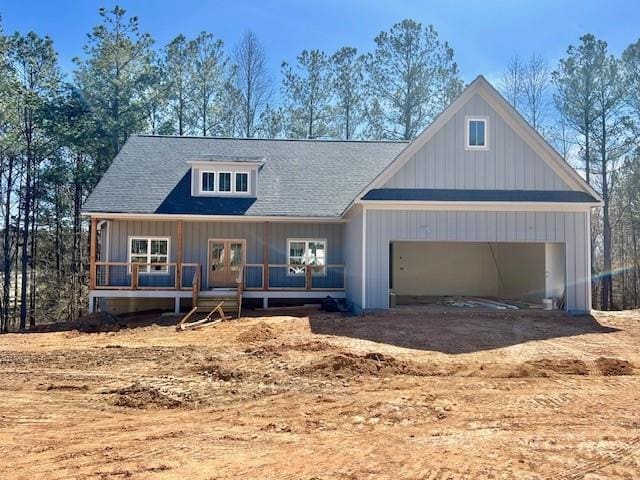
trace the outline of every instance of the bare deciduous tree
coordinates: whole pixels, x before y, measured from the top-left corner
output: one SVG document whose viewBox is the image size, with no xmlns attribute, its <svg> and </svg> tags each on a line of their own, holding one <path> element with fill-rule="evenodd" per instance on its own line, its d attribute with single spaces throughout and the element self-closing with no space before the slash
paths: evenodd
<svg viewBox="0 0 640 480">
<path fill-rule="evenodd" d="M 251 31 L 246 31 L 234 49 L 232 58 L 235 65 L 235 87 L 238 93 L 241 108 L 240 119 L 245 137 L 249 138 L 255 135 L 260 117 L 265 110 L 272 96 L 272 80 L 268 70 L 266 55 L 263 47 L 255 34 Z"/>
</svg>

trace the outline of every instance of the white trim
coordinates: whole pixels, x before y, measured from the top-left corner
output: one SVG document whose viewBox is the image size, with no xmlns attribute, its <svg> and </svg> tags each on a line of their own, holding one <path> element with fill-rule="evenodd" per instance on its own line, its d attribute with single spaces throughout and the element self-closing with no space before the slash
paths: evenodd
<svg viewBox="0 0 640 480">
<path fill-rule="evenodd" d="M 231 167 L 238 167 L 237 165 L 229 165 L 223 164 L 218 166 L 224 166 L 226 169 L 214 169 L 215 165 L 206 164 L 204 165 L 193 165 L 191 169 L 192 180 L 191 191 L 191 195 L 208 197 L 213 196 L 217 197 L 222 196 L 231 196 L 246 197 L 251 196 L 251 174 L 255 171 L 257 176 L 257 169 L 247 168 L 228 168 Z M 236 174 L 245 174 L 247 177 L 247 191 L 237 191 L 236 186 Z M 213 174 L 214 178 L 213 186 L 213 190 L 203 190 L 203 173 Z M 230 179 L 230 191 L 220 191 L 220 175 L 229 173 Z"/>
<path fill-rule="evenodd" d="M 192 290 L 104 290 L 98 289 L 89 291 L 89 297 L 90 303 L 96 298 L 192 298 Z M 257 290 L 246 290 L 242 292 L 243 298 L 270 298 L 277 299 L 282 298 L 319 299 L 324 298 L 328 295 L 335 298 L 345 298 L 347 293 L 343 290 L 323 290 L 319 291 L 287 290 L 280 291 L 276 290 L 263 291 Z M 199 293 L 199 297 L 216 297 L 216 293 L 224 295 L 228 292 L 213 290 L 203 290 Z"/>
<path fill-rule="evenodd" d="M 363 216 L 362 223 L 362 282 L 361 292 L 362 296 L 362 303 L 361 307 L 363 311 L 366 307 L 366 247 L 367 243 L 366 238 L 367 225 L 366 221 L 367 217 L 367 207 L 363 205 L 362 214 Z"/>
<path fill-rule="evenodd" d="M 346 223 L 346 220 L 339 216 L 335 217 L 307 217 L 285 216 L 266 216 L 222 215 L 170 214 L 138 213 L 89 212 L 82 212 L 82 216 L 104 219 L 150 220 L 173 220 L 225 222 L 226 221 L 235 222 L 239 221 L 250 222 L 276 222 L 295 223 L 302 222 L 325 223 Z"/>
<path fill-rule="evenodd" d="M 325 259 L 324 258 L 325 264 L 316 266 L 323 266 L 322 272 L 317 273 L 312 271 L 312 276 L 319 277 L 327 277 L 327 268 L 326 268 L 328 257 L 328 240 L 325 238 L 287 238 L 286 241 L 286 264 L 291 266 L 290 250 L 290 246 L 291 242 L 305 242 L 308 247 L 308 243 L 313 242 L 324 243 Z M 289 266 L 286 270 L 288 277 L 297 277 L 304 276 L 304 273 L 292 273 Z"/>
<path fill-rule="evenodd" d="M 102 249 L 100 253 L 103 254 L 104 252 L 104 259 L 101 255 L 100 261 L 108 262 L 110 255 L 110 243 L 109 220 L 101 220 L 97 225 L 97 230 L 100 231 L 101 238 L 102 244 Z"/>
<path fill-rule="evenodd" d="M 585 239 L 587 239 L 586 252 L 587 250 L 587 263 L 586 268 L 587 274 L 586 279 L 587 297 L 586 302 L 587 300 L 587 312 L 589 312 L 593 309 L 592 296 L 592 277 L 591 264 L 592 260 L 591 243 L 591 211 L 587 212 Z M 566 242 L 565 244 L 565 264 L 566 262 Z M 565 286 L 567 277 L 565 271 Z"/>
<path fill-rule="evenodd" d="M 469 115 L 465 117 L 465 132 L 464 136 L 465 140 L 465 150 L 472 151 L 489 151 L 489 130 L 490 126 L 489 121 L 489 117 L 480 115 Z M 470 123 L 473 121 L 480 122 L 484 122 L 484 145 L 470 145 L 469 131 Z"/>
<path fill-rule="evenodd" d="M 600 204 L 595 202 L 587 203 L 533 202 L 508 202 L 486 201 L 467 202 L 443 201 L 406 201 L 400 200 L 392 201 L 360 200 L 356 203 L 367 207 L 372 210 L 440 210 L 473 211 L 562 211 L 570 212 L 577 211 L 588 211 L 592 208 L 598 207 Z"/>
<path fill-rule="evenodd" d="M 186 162 L 186 163 L 196 167 L 207 168 L 213 168 L 214 166 L 233 167 L 243 168 L 246 167 L 250 167 L 254 168 L 263 166 L 265 162 L 263 161 L 248 161 L 236 162 L 232 161 L 202 160 L 190 160 Z"/>
<path fill-rule="evenodd" d="M 166 241 L 167 243 L 167 253 L 166 255 L 167 259 L 165 263 L 171 263 L 170 257 L 171 257 L 171 237 L 146 236 L 130 235 L 128 238 L 128 273 L 131 273 L 132 241 L 134 240 L 145 240 L 148 242 L 147 249 L 147 268 L 150 263 L 151 253 L 151 241 L 155 240 Z M 166 271 L 161 271 L 139 270 L 139 274 L 152 275 L 168 275 L 171 273 L 168 265 Z M 143 256 L 137 254 L 134 256 Z"/>
<path fill-rule="evenodd" d="M 389 180 L 427 143 L 431 140 L 438 131 L 477 93 L 495 109 L 503 118 L 522 138 L 554 171 L 566 183 L 590 194 L 601 203 L 602 197 L 570 166 L 563 159 L 526 121 L 521 115 L 514 110 L 485 78 L 480 75 L 442 112 L 438 115 L 434 121 L 404 149 L 398 154 L 394 160 L 361 191 L 345 210 L 349 210 L 356 202 L 366 195 L 370 190 L 381 187 Z"/>
</svg>

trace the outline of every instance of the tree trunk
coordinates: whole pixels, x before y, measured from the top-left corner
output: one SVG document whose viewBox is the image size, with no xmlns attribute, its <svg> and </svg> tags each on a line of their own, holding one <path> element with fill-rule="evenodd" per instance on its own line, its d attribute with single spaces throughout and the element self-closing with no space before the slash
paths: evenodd
<svg viewBox="0 0 640 480">
<path fill-rule="evenodd" d="M 81 226 L 82 185 L 80 179 L 80 170 L 82 163 L 82 155 L 77 154 L 75 158 L 74 186 L 73 213 L 73 229 L 72 252 L 72 279 L 71 320 L 74 321 L 79 316 L 77 294 L 77 290 L 80 284 L 79 279 L 81 268 L 81 258 L 80 251 L 82 243 L 81 238 L 82 233 Z"/>
<path fill-rule="evenodd" d="M 30 217 L 32 208 L 31 204 L 32 200 L 32 166 L 33 162 L 32 157 L 32 148 L 29 134 L 27 132 L 26 139 L 27 148 L 26 151 L 26 173 L 24 185 L 24 195 L 22 243 L 21 260 L 21 270 L 20 313 L 20 320 L 19 327 L 22 331 L 26 328 L 27 310 L 28 274 L 29 256 L 29 249 L 30 229 L 31 221 Z"/>
<path fill-rule="evenodd" d="M 29 264 L 30 270 L 29 316 L 29 322 L 30 328 L 34 328 L 36 323 L 37 291 L 37 271 L 36 267 L 38 242 L 37 219 L 37 215 L 39 203 L 38 198 L 38 191 L 39 189 L 37 175 L 34 175 L 34 200 L 32 201 L 33 209 L 31 216 L 31 235 L 30 260 Z"/>
<path fill-rule="evenodd" d="M 633 260 L 633 285 L 632 289 L 633 295 L 633 308 L 638 308 L 638 280 L 640 264 L 639 265 L 637 242 L 637 222 L 632 220 L 632 238 Z"/>
<path fill-rule="evenodd" d="M 8 330 L 10 297 L 11 277 L 11 226 L 10 222 L 11 208 L 11 196 L 13 185 L 13 178 L 14 158 L 9 155 L 7 169 L 7 181 L 6 188 L 7 192 L 4 207 L 4 220 L 3 243 L 3 281 L 2 302 L 3 308 L 1 313 L 2 315 L 0 332 L 5 334 Z"/>
</svg>

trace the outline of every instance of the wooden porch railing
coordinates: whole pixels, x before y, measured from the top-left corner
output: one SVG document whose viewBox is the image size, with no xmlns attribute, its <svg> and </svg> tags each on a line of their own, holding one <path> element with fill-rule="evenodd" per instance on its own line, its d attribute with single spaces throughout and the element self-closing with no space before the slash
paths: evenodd
<svg viewBox="0 0 640 480">
<path fill-rule="evenodd" d="M 203 279 L 202 268 L 199 263 L 158 263 L 150 264 L 119 262 L 95 262 L 95 289 L 112 290 L 191 290 L 193 298 L 197 302 L 198 293 L 202 290 Z M 243 291 L 340 291 L 345 290 L 346 280 L 346 267 L 342 264 L 312 265 L 288 264 L 269 264 L 265 275 L 264 264 L 244 264 L 238 271 L 234 284 L 240 297 Z M 216 285 L 207 285 L 212 289 Z"/>
<path fill-rule="evenodd" d="M 311 265 L 289 264 L 267 264 L 267 271 L 265 275 L 264 264 L 245 264 L 244 269 L 244 290 L 269 290 L 334 291 L 345 290 L 346 282 L 346 268 L 344 264 Z"/>
<path fill-rule="evenodd" d="M 195 270 L 192 278 L 196 279 L 196 272 L 200 271 L 201 267 L 199 263 L 154 263 L 148 264 L 124 262 L 95 262 L 95 289 L 146 290 L 188 290 L 192 288 L 193 281 L 185 283 L 183 274 L 191 269 Z M 201 277 L 198 273 L 198 282 Z"/>
<path fill-rule="evenodd" d="M 198 298 L 201 287 L 201 269 L 199 264 L 192 281 L 192 304 L 194 307 L 198 305 Z"/>
</svg>

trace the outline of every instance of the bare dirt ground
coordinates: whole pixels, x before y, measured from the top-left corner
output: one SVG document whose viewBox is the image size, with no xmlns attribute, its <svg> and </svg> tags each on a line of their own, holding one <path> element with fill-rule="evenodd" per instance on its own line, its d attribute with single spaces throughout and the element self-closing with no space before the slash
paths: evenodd
<svg viewBox="0 0 640 480">
<path fill-rule="evenodd" d="M 171 327 L 155 325 L 109 333 L 66 332 L 0 335 L 0 478 L 4 480 L 30 479 L 325 479 L 640 479 L 640 312 L 603 313 L 590 318 L 545 312 L 486 312 L 402 307 L 389 314 L 351 317 L 313 312 L 304 317 L 280 316 L 234 320 L 208 329 L 178 333 Z"/>
</svg>

